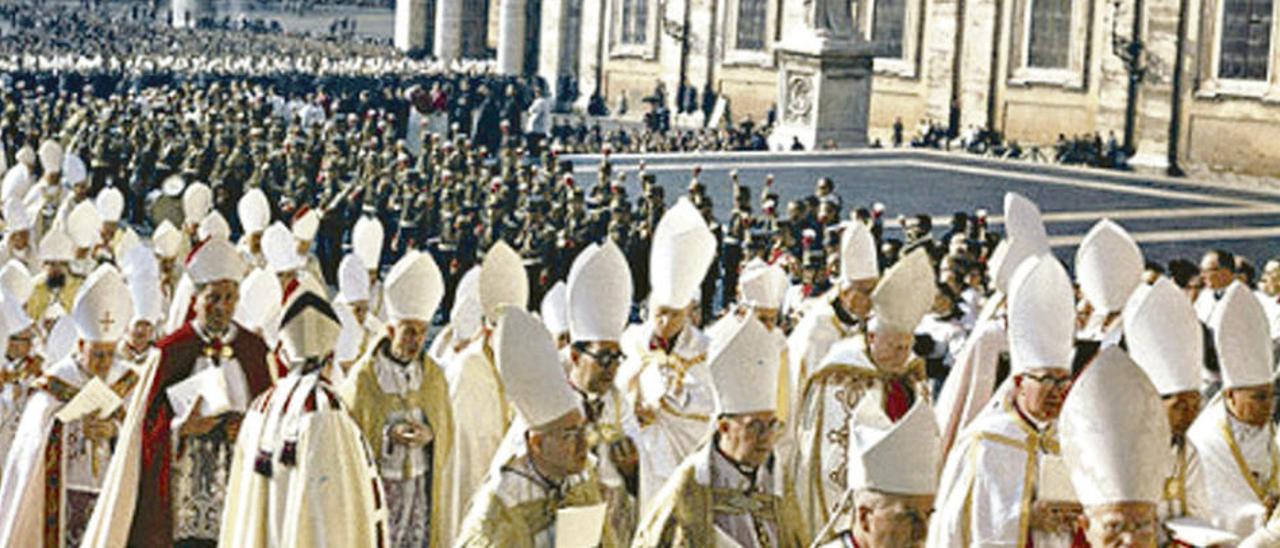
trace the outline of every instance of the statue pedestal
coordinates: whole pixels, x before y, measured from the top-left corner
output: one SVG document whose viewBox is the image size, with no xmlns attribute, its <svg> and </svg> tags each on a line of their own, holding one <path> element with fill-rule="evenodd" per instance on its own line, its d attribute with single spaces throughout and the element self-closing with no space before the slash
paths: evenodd
<svg viewBox="0 0 1280 548">
<path fill-rule="evenodd" d="M 796 140 L 807 150 L 823 149 L 834 143 L 835 148 L 866 147 L 873 58 L 877 48 L 855 38 L 810 40 L 805 41 L 783 42 L 776 49 L 779 69 L 777 124 L 768 141 L 772 150 L 790 150 Z"/>
</svg>

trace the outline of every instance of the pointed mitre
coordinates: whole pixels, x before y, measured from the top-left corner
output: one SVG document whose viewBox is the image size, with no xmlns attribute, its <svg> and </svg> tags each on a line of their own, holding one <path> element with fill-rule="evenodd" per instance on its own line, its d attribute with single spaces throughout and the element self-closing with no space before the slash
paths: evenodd
<svg viewBox="0 0 1280 548">
<path fill-rule="evenodd" d="M 754 258 L 746 264 L 739 276 L 739 302 L 745 306 L 762 309 L 773 310 L 781 309 L 783 299 L 790 284 L 786 272 L 779 266 L 769 264 L 758 258 Z"/>
<path fill-rule="evenodd" d="M 264 330 L 268 327 L 268 323 L 279 311 L 283 297 L 283 290 L 275 273 L 261 268 L 254 268 L 242 281 L 239 288 L 239 297 L 234 317 L 235 321 L 246 328 Z"/>
<path fill-rule="evenodd" d="M 204 218 L 212 208 L 212 191 L 208 185 L 195 181 L 186 187 L 182 195 L 182 202 L 185 224 L 195 224 Z"/>
<path fill-rule="evenodd" d="M 509 306 L 524 308 L 528 302 L 529 294 L 528 279 L 521 256 L 505 242 L 499 239 L 486 253 L 482 263 L 479 281 L 480 287 L 480 296 L 485 318 L 491 321 L 496 321 L 502 308 Z"/>
<path fill-rule="evenodd" d="M 1169 447 L 1170 429 L 1159 393 L 1139 367 L 1117 346 L 1103 350 L 1075 382 L 1062 410 L 1059 425 L 1062 449 L 1070 472 L 1073 488 L 1085 507 L 1124 502 L 1159 502 L 1163 493 L 1165 480 L 1171 468 Z"/>
<path fill-rule="evenodd" d="M 237 213 L 244 232 L 248 234 L 262 232 L 270 222 L 271 211 L 267 197 L 262 190 L 255 188 L 246 192 L 237 203 Z"/>
<path fill-rule="evenodd" d="M 716 240 L 702 216 L 694 205 L 682 196 L 663 216 L 654 230 L 650 258 L 650 273 L 651 288 L 649 303 L 651 311 L 663 306 L 678 309 L 687 307 L 696 297 L 705 275 L 715 255 Z"/>
<path fill-rule="evenodd" d="M 841 239 L 840 256 L 840 278 L 843 283 L 850 283 L 855 281 L 878 278 L 879 274 L 877 248 L 874 237 L 866 224 L 859 222 L 846 223 Z"/>
<path fill-rule="evenodd" d="M 1007 296 L 1010 290 L 1010 281 L 1018 267 L 1028 259 L 1049 253 L 1048 249 L 1040 250 L 1036 249 L 1033 245 L 1023 240 L 1014 239 L 1010 237 L 1001 241 L 993 252 L 989 260 L 991 277 L 996 288 Z"/>
<path fill-rule="evenodd" d="M 429 254 L 417 251 L 410 251 L 393 266 L 386 279 L 385 302 L 389 319 L 393 321 L 404 320 L 415 320 L 430 323 L 444 293 L 444 283 L 440 270 Z"/>
<path fill-rule="evenodd" d="M 122 275 L 128 280 L 140 277 L 148 277 L 159 278 L 159 265 L 154 255 L 145 246 L 136 246 L 123 253 L 119 261 Z"/>
<path fill-rule="evenodd" d="M 75 245 L 71 237 L 61 230 L 50 230 L 41 240 L 39 247 L 39 254 L 42 262 L 70 262 L 73 258 Z"/>
<path fill-rule="evenodd" d="M 1074 291 L 1066 272 L 1060 263 L 1049 254 L 1027 260 L 1012 277 L 1008 309 L 1008 334 L 1013 373 L 1020 374 L 1037 368 L 1070 369 L 1072 361 L 1072 348 L 1075 329 Z"/>
<path fill-rule="evenodd" d="M 102 221 L 93 204 L 85 199 L 72 209 L 67 218 L 67 231 L 77 249 L 89 248 L 97 244 L 100 238 Z"/>
<path fill-rule="evenodd" d="M 140 321 L 147 321 L 153 326 L 159 326 L 163 318 L 163 295 L 158 278 L 151 276 L 139 276 L 126 279 L 132 303 L 133 313 L 130 325 Z"/>
<path fill-rule="evenodd" d="M 212 210 L 200 222 L 197 231 L 197 238 L 202 241 L 214 238 L 229 239 L 231 232 L 230 225 L 224 216 L 218 210 Z"/>
<path fill-rule="evenodd" d="M 1121 310 L 1136 287 L 1140 284 L 1144 265 L 1143 256 L 1136 242 L 1122 227 L 1106 218 L 1094 225 L 1081 242 L 1075 258 L 1075 272 L 1084 297 L 1097 309 L 1112 312 Z"/>
<path fill-rule="evenodd" d="M 1126 307 L 1123 316 L 1124 333 L 1130 356 L 1146 373 L 1161 395 L 1170 395 L 1187 391 L 1199 391 L 1201 387 L 1201 367 L 1204 352 L 1201 326 L 1192 304 L 1184 292 L 1168 279 L 1162 277 L 1149 289 L 1134 297 Z"/>
<path fill-rule="evenodd" d="M 620 341 L 629 319 L 633 294 L 632 279 L 626 257 L 612 240 L 581 253 L 574 265 L 569 276 L 567 290 L 570 336 L 574 342 Z"/>
<path fill-rule="evenodd" d="M 871 295 L 876 329 L 881 332 L 888 331 L 903 333 L 913 333 L 920 320 L 932 307 L 936 291 L 936 276 L 927 252 L 921 247 L 901 259 L 885 272 Z"/>
<path fill-rule="evenodd" d="M 187 273 L 197 286 L 219 281 L 228 281 L 239 282 L 246 272 L 246 264 L 240 254 L 228 240 L 219 238 L 215 238 L 203 242 L 191 255 L 187 261 Z"/>
<path fill-rule="evenodd" d="M 871 490 L 894 495 L 931 495 L 937 492 L 941 455 L 941 440 L 937 421 L 926 400 L 918 398 L 910 410 L 895 423 L 883 410 L 883 400 L 879 391 L 870 391 L 859 403 L 849 424 L 847 488 L 858 490 Z"/>
<path fill-rule="evenodd" d="M 493 344 L 495 360 L 506 394 L 525 421 L 533 428 L 541 427 L 581 408 L 580 398 L 571 388 L 565 375 L 552 336 L 541 323 L 526 311 L 518 307 L 510 307 L 501 317 L 493 337 Z"/>
<path fill-rule="evenodd" d="M 339 291 L 338 302 L 348 304 L 370 300 L 370 283 L 368 270 L 357 254 L 348 253 L 340 263 L 338 271 Z"/>
<path fill-rule="evenodd" d="M 16 299 L 20 303 L 25 304 L 35 289 L 30 272 L 22 262 L 16 259 L 10 259 L 0 270 L 0 289 L 10 298 Z"/>
<path fill-rule="evenodd" d="M 32 326 L 34 322 L 25 312 L 23 304 L 6 294 L 0 300 L 0 314 L 3 318 L 3 322 L 8 331 L 9 335 L 23 331 Z"/>
<path fill-rule="evenodd" d="M 299 241 L 312 241 L 315 237 L 318 230 L 321 219 L 319 213 L 314 209 L 305 207 L 296 213 L 293 219 L 292 226 L 292 233 Z"/>
<path fill-rule="evenodd" d="M 61 172 L 61 182 L 68 187 L 78 185 L 86 181 L 88 173 L 87 168 L 83 160 L 77 155 L 73 153 L 68 153 L 64 155 Z"/>
<path fill-rule="evenodd" d="M 1013 192 L 1009 192 L 1005 194 L 1004 205 L 1004 221 L 1006 234 L 1009 238 L 1020 240 L 1027 244 L 1032 255 L 1048 252 L 1050 248 L 1047 233 L 1039 207 L 1033 202 L 1021 195 Z"/>
<path fill-rule="evenodd" d="M 41 166 L 46 173 L 61 172 L 64 158 L 64 150 L 60 143 L 54 140 L 47 140 L 40 144 L 38 153 Z"/>
<path fill-rule="evenodd" d="M 175 226 L 166 219 L 155 230 L 152 235 L 152 239 L 155 249 L 157 255 L 164 258 L 175 258 L 181 249 L 183 235 Z"/>
<path fill-rule="evenodd" d="M 276 273 L 292 271 L 304 267 L 304 258 L 297 253 L 297 244 L 291 231 L 282 222 L 275 222 L 264 230 L 261 242 L 261 248 L 265 259 L 269 267 Z"/>
<path fill-rule="evenodd" d="M 1223 378 L 1223 388 L 1244 388 L 1270 384 L 1273 380 L 1273 353 L 1267 317 L 1259 301 L 1249 288 L 1237 281 L 1231 284 L 1216 306 L 1208 323 L 1213 332 L 1213 337 Z"/>
<path fill-rule="evenodd" d="M 384 236 L 384 231 L 380 221 L 373 217 L 361 216 L 356 222 L 352 231 L 352 252 L 358 255 L 363 263 L 371 270 L 376 270 L 379 266 Z"/>
<path fill-rule="evenodd" d="M 85 281 L 77 293 L 73 306 L 72 317 L 80 339 L 95 342 L 118 341 L 126 331 L 127 323 L 133 312 L 130 294 L 123 278 L 115 267 L 108 265 L 102 265 L 97 268 Z"/>
<path fill-rule="evenodd" d="M 279 327 L 279 339 L 292 365 L 304 360 L 323 358 L 332 351 L 342 327 L 335 311 L 324 295 L 309 288 L 301 288 L 292 292 L 284 304 Z"/>
<path fill-rule="evenodd" d="M 557 337 L 568 332 L 567 290 L 565 282 L 559 280 L 545 293 L 539 308 L 540 317 L 548 331 Z"/>
<path fill-rule="evenodd" d="M 744 414 L 777 410 L 777 370 L 781 363 L 777 348 L 765 327 L 752 314 L 741 317 L 733 317 L 731 325 L 725 328 L 725 337 L 713 342 L 708 361 L 715 394 L 717 414 Z"/>
<path fill-rule="evenodd" d="M 453 305 L 450 311 L 450 323 L 455 341 L 463 341 L 471 338 L 483 325 L 483 308 L 480 302 L 479 282 L 481 266 L 477 265 L 466 272 L 456 287 Z"/>
<path fill-rule="evenodd" d="M 98 194 L 94 201 L 95 207 L 102 221 L 114 223 L 119 222 L 124 208 L 124 197 L 120 190 L 114 187 L 105 187 Z"/>
<path fill-rule="evenodd" d="M 11 233 L 28 230 L 32 227 L 32 221 L 31 216 L 27 213 L 25 205 L 19 199 L 14 201 L 6 202 L 4 207 L 5 233 Z"/>
</svg>

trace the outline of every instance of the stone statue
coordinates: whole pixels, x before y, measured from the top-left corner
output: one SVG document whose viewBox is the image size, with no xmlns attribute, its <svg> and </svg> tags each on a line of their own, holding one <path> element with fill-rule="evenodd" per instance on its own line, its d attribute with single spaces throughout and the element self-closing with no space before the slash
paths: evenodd
<svg viewBox="0 0 1280 548">
<path fill-rule="evenodd" d="M 854 27 L 851 0 L 805 0 L 811 7 L 809 13 L 813 16 L 809 22 L 820 37 L 829 38 L 852 38 L 854 34 Z"/>
</svg>

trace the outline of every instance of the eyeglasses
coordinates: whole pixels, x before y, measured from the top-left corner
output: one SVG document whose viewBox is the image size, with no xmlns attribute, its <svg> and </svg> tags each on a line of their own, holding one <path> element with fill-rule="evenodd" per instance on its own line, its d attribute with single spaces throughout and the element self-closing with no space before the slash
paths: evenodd
<svg viewBox="0 0 1280 548">
<path fill-rule="evenodd" d="M 598 363 L 603 369 L 610 369 L 620 364 L 624 357 L 622 352 L 615 350 L 606 351 L 597 353 L 589 351 L 583 346 L 578 346 L 577 351 L 590 357 Z"/>
<path fill-rule="evenodd" d="M 1066 388 L 1074 381 L 1070 376 L 1062 377 L 1055 377 L 1047 375 L 1041 375 L 1039 376 L 1027 374 L 1023 377 L 1052 388 Z"/>
<path fill-rule="evenodd" d="M 745 422 L 739 422 L 747 433 L 757 438 L 762 438 L 768 435 L 774 435 L 779 433 L 783 428 L 783 422 L 774 417 L 768 421 L 763 421 L 755 418 Z"/>
</svg>

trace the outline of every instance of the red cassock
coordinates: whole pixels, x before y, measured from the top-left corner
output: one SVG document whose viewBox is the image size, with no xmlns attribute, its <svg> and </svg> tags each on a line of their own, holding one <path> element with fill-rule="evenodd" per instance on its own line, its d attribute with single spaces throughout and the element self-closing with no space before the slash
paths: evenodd
<svg viewBox="0 0 1280 548">
<path fill-rule="evenodd" d="M 146 413 L 142 428 L 142 451 L 136 507 L 129 535 L 129 545 L 137 547 L 168 547 L 174 545 L 170 473 L 173 460 L 170 424 L 173 414 L 165 391 L 171 386 L 184 380 L 192 374 L 197 359 L 204 355 L 207 347 L 217 345 L 212 341 L 205 341 L 197 333 L 188 321 L 177 331 L 160 341 L 157 345 L 161 353 L 157 376 L 147 397 Z M 271 386 L 271 377 L 267 368 L 267 347 L 260 337 L 237 325 L 235 337 L 230 344 L 233 354 L 243 371 L 248 384 L 250 402 Z"/>
</svg>

